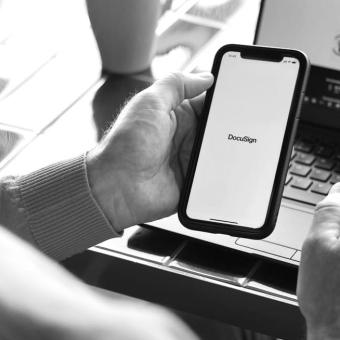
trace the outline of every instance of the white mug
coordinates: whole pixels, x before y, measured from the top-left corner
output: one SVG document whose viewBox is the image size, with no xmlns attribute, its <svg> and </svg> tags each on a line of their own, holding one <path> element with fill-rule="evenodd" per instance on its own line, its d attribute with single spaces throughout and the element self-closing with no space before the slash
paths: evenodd
<svg viewBox="0 0 340 340">
<path fill-rule="evenodd" d="M 161 0 L 86 0 L 89 16 L 94 34 L 96 38 L 102 61 L 103 69 L 109 72 L 127 74 L 142 71 L 149 67 L 155 50 L 155 32 L 161 11 Z"/>
</svg>

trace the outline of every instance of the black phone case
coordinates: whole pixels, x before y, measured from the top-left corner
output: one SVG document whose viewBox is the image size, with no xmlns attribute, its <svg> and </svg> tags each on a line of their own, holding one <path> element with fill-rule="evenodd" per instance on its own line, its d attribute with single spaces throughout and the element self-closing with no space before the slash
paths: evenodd
<svg viewBox="0 0 340 340">
<path fill-rule="evenodd" d="M 284 185 L 289 165 L 293 145 L 296 132 L 304 93 L 308 77 L 310 65 L 305 54 L 296 50 L 276 48 L 260 46 L 253 46 L 230 44 L 220 48 L 216 54 L 212 68 L 212 72 L 215 78 L 214 84 L 207 92 L 205 101 L 200 119 L 188 169 L 181 194 L 178 211 L 179 221 L 187 228 L 195 230 L 213 233 L 226 234 L 232 236 L 245 238 L 260 239 L 264 238 L 271 234 L 275 226 L 281 202 Z M 293 57 L 299 60 L 300 66 L 291 106 L 284 136 L 278 165 L 275 176 L 273 188 L 271 195 L 264 225 L 260 228 L 255 229 L 247 227 L 197 220 L 189 218 L 186 213 L 189 196 L 204 135 L 207 120 L 222 58 L 224 54 L 229 51 L 236 51 L 249 58 L 254 59 L 278 61 L 285 57 Z"/>
</svg>

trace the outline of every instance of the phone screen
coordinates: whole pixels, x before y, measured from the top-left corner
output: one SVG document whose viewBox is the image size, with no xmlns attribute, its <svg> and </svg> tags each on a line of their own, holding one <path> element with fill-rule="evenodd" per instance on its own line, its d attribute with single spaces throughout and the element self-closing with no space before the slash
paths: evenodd
<svg viewBox="0 0 340 340">
<path fill-rule="evenodd" d="M 188 201 L 186 213 L 189 218 L 199 220 L 220 223 L 225 223 L 252 228 L 260 228 L 264 225 L 270 200 L 286 127 L 292 102 L 300 65 L 298 59 L 287 57 L 278 62 L 243 58 L 240 52 L 229 51 L 222 58 L 199 155 Z"/>
</svg>

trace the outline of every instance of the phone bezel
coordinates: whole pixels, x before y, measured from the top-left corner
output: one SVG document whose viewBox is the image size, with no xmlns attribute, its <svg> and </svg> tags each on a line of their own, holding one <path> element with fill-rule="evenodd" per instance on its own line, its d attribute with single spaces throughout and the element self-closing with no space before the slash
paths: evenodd
<svg viewBox="0 0 340 340">
<path fill-rule="evenodd" d="M 261 46 L 229 44 L 220 48 L 216 54 L 213 64 L 212 73 L 215 77 L 213 85 L 207 92 L 196 135 L 187 173 L 181 195 L 178 210 L 178 216 L 181 223 L 186 227 L 190 229 L 233 236 L 257 239 L 262 239 L 269 235 L 273 230 L 275 226 L 280 206 L 285 180 L 289 165 L 290 159 L 289 155 L 291 154 L 299 116 L 309 71 L 309 62 L 307 57 L 303 52 L 295 50 Z M 242 54 L 251 54 L 257 59 L 267 60 L 271 58 L 292 57 L 297 59 L 300 63 L 298 74 L 281 149 L 280 155 L 265 221 L 262 227 L 256 229 L 244 226 L 236 226 L 233 224 L 221 223 L 199 220 L 190 218 L 186 212 L 189 197 L 196 169 L 198 159 L 209 113 L 221 62 L 224 54 L 231 51 L 239 52 Z"/>
</svg>

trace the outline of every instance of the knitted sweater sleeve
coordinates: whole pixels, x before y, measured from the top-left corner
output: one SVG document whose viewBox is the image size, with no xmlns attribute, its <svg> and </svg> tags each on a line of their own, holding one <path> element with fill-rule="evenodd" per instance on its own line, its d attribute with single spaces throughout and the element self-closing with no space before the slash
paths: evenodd
<svg viewBox="0 0 340 340">
<path fill-rule="evenodd" d="M 29 174 L 15 178 L 3 178 L 0 183 L 0 224 L 32 243 L 45 253 L 57 260 L 61 260 L 80 252 L 96 244 L 113 237 L 119 236 L 104 214 L 92 194 L 87 175 L 86 155 L 78 157 L 51 165 Z"/>
</svg>

